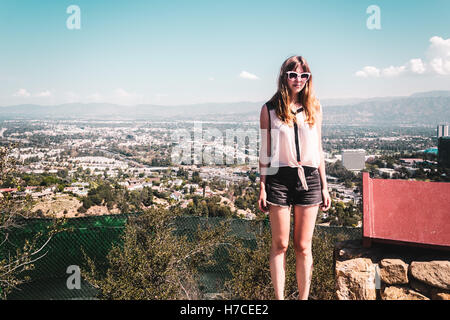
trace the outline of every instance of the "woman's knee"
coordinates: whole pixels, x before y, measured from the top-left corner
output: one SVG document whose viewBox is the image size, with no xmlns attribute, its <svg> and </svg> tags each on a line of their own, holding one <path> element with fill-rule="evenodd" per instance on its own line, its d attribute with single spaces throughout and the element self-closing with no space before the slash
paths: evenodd
<svg viewBox="0 0 450 320">
<path fill-rule="evenodd" d="M 308 256 L 312 255 L 312 253 L 311 242 L 295 242 L 294 244 L 294 248 L 297 255 Z"/>
<path fill-rule="evenodd" d="M 287 251 L 289 243 L 289 240 L 281 239 L 274 239 L 272 242 L 272 252 L 277 253 L 284 253 Z"/>
</svg>

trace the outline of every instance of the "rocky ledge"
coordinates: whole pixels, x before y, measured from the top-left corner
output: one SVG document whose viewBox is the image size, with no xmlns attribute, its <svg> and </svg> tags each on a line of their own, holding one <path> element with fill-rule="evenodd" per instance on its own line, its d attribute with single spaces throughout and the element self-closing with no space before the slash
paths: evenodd
<svg viewBox="0 0 450 320">
<path fill-rule="evenodd" d="M 336 243 L 334 250 L 334 261 L 336 292 L 338 300 L 450 300 L 450 252 L 419 248 L 399 246 L 374 244 L 371 248 L 363 248 L 360 240 L 351 240 Z"/>
</svg>

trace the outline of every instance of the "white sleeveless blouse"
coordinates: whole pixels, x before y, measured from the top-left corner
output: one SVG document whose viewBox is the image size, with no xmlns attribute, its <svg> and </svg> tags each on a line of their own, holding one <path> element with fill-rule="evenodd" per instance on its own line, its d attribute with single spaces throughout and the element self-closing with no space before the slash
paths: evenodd
<svg viewBox="0 0 450 320">
<path fill-rule="evenodd" d="M 271 136 L 271 167 L 297 167 L 299 172 L 300 179 L 305 189 L 308 190 L 304 174 L 303 166 L 318 168 L 320 164 L 322 151 L 320 148 L 318 131 L 317 130 L 317 122 L 312 126 L 305 122 L 306 117 L 304 110 L 296 115 L 297 119 L 299 147 L 301 165 L 298 163 L 297 158 L 295 136 L 295 126 L 290 127 L 279 119 L 274 109 L 270 111 L 271 128 L 270 132 Z M 320 110 L 321 113 L 321 105 Z"/>
<path fill-rule="evenodd" d="M 288 166 L 293 167 L 297 167 L 297 159 L 294 127 L 290 127 L 279 119 L 276 114 L 275 110 L 270 110 L 271 130 L 271 147 L 272 153 L 271 166 L 276 167 L 283 167 Z M 301 112 L 296 115 L 297 119 L 300 157 L 300 161 L 303 166 L 308 166 L 318 168 L 320 164 L 322 150 L 319 149 L 319 138 L 316 123 L 311 127 L 305 121 L 306 117 L 304 112 Z"/>
</svg>

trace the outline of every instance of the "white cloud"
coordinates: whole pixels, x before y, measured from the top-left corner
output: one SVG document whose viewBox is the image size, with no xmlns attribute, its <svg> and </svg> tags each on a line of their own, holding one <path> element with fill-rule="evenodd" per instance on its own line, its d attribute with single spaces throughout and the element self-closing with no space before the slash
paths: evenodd
<svg viewBox="0 0 450 320">
<path fill-rule="evenodd" d="M 258 78 L 257 76 L 246 71 L 242 71 L 239 75 L 240 78 L 248 79 L 253 80 L 259 80 L 259 76 Z"/>
<path fill-rule="evenodd" d="M 394 67 L 396 66 L 389 66 L 391 67 L 385 68 L 382 71 L 382 76 L 389 77 L 394 77 L 399 75 L 406 71 L 406 66 Z"/>
<path fill-rule="evenodd" d="M 441 58 L 434 58 L 430 63 L 431 68 L 438 74 L 445 75 L 446 75 L 450 74 L 450 62 L 445 60 Z"/>
<path fill-rule="evenodd" d="M 450 39 L 444 39 L 438 36 L 435 36 L 430 39 L 430 45 L 427 51 L 427 56 L 432 71 L 438 74 L 443 75 L 450 75 Z"/>
<path fill-rule="evenodd" d="M 39 97 L 50 97 L 52 95 L 50 91 L 48 90 L 44 90 L 46 91 L 43 91 L 39 93 L 38 93 L 34 96 Z"/>
<path fill-rule="evenodd" d="M 360 71 L 355 72 L 355 76 L 360 77 L 368 77 L 368 76 L 364 71 L 360 70 Z"/>
<path fill-rule="evenodd" d="M 378 68 L 371 66 L 366 66 L 361 70 L 355 73 L 356 76 L 361 77 L 367 78 L 368 77 L 379 77 L 380 75 L 380 71 Z"/>
<path fill-rule="evenodd" d="M 418 74 L 422 74 L 425 73 L 426 69 L 424 62 L 420 59 L 412 59 L 408 62 L 407 67 L 412 73 Z"/>
<path fill-rule="evenodd" d="M 208 79 L 209 81 L 213 81 L 216 79 L 213 77 L 209 77 Z"/>
<path fill-rule="evenodd" d="M 25 89 L 22 88 L 17 91 L 17 92 L 12 95 L 15 97 L 29 97 L 30 95 L 30 93 Z"/>
<path fill-rule="evenodd" d="M 395 77 L 404 74 L 416 74 L 420 75 L 425 74 L 429 74 L 450 75 L 450 39 L 444 39 L 438 36 L 435 36 L 429 39 L 430 45 L 427 50 L 425 61 L 419 58 L 410 59 L 408 62 L 401 66 L 392 66 L 385 68 L 384 67 L 380 73 L 380 69 L 371 66 L 367 66 L 355 73 L 355 76 L 367 78 L 370 77 Z"/>
</svg>

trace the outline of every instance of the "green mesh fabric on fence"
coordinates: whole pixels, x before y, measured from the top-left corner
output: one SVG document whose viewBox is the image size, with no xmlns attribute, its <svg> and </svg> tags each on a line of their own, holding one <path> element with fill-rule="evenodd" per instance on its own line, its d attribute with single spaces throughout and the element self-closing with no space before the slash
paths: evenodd
<svg viewBox="0 0 450 320">
<path fill-rule="evenodd" d="M 95 296 L 95 290 L 86 284 L 82 286 L 88 290 L 67 290 L 66 280 L 69 275 L 65 272 L 70 265 L 81 265 L 84 260 L 83 251 L 100 266 L 106 266 L 107 261 L 106 256 L 113 245 L 119 243 L 129 215 L 111 215 L 109 216 L 102 216 L 68 219 L 64 227 L 69 230 L 56 234 L 45 247 L 42 252 L 46 255 L 34 263 L 34 270 L 24 272 L 20 275 L 31 277 L 31 282 L 20 286 L 18 290 L 12 293 L 9 299 L 57 299 L 90 298 Z M 15 252 L 15 248 L 23 246 L 25 239 L 30 239 L 40 231 L 44 231 L 53 221 L 45 219 L 30 219 L 25 225 L 10 231 L 7 242 L 2 248 L 1 256 L 10 252 Z M 44 236 L 38 244 L 42 245 L 47 238 Z"/>
<path fill-rule="evenodd" d="M 97 291 L 87 283 L 82 281 L 82 290 L 67 290 L 66 281 L 69 275 L 65 272 L 70 265 L 83 265 L 85 260 L 83 255 L 83 251 L 96 262 L 97 267 L 106 269 L 107 263 L 107 255 L 113 245 L 120 245 L 123 232 L 129 217 L 136 215 L 122 214 L 116 215 L 100 216 L 68 219 L 65 227 L 70 230 L 57 233 L 42 251 L 46 252 L 45 256 L 34 263 L 35 269 L 22 274 L 30 276 L 32 282 L 22 285 L 10 295 L 9 299 L 94 299 Z M 219 282 L 221 283 L 230 276 L 227 266 L 227 251 L 223 247 L 217 249 L 214 255 L 215 265 L 200 270 L 201 279 L 207 291 L 213 293 Z M 44 219 L 31 219 L 24 226 L 10 233 L 7 244 L 1 247 L 0 258 L 9 252 L 14 252 L 16 247 L 21 247 L 26 239 L 32 238 L 37 232 L 45 230 L 52 221 Z M 268 220 L 260 221 L 252 221 L 241 219 L 231 219 L 231 233 L 243 241 L 246 245 L 255 246 L 255 236 L 269 226 Z M 176 233 L 188 235 L 194 233 L 198 228 L 200 224 L 206 221 L 211 225 L 217 225 L 225 219 L 221 218 L 210 218 L 186 216 L 175 218 Z M 348 228 L 316 226 L 316 233 L 345 233 L 347 239 L 361 239 L 361 228 Z"/>
<path fill-rule="evenodd" d="M 56 277 L 60 277 L 66 275 L 67 267 L 71 265 L 79 265 L 83 259 L 82 248 L 87 255 L 97 260 L 101 263 L 106 261 L 106 256 L 113 244 L 118 243 L 127 220 L 127 215 L 115 215 L 111 216 L 103 216 L 82 218 L 68 219 L 65 228 L 70 230 L 61 232 L 55 235 L 46 246 L 43 251 L 46 255 L 34 263 L 35 269 L 23 274 L 29 276 L 34 280 Z M 41 219 L 33 219 L 23 226 L 10 232 L 8 244 L 4 250 L 8 250 L 12 251 L 16 246 L 20 247 L 23 246 L 24 240 L 32 238 L 37 232 L 45 230 L 47 226 L 51 224 L 51 220 Z M 46 239 L 45 235 L 39 244 L 43 244 Z"/>
</svg>

